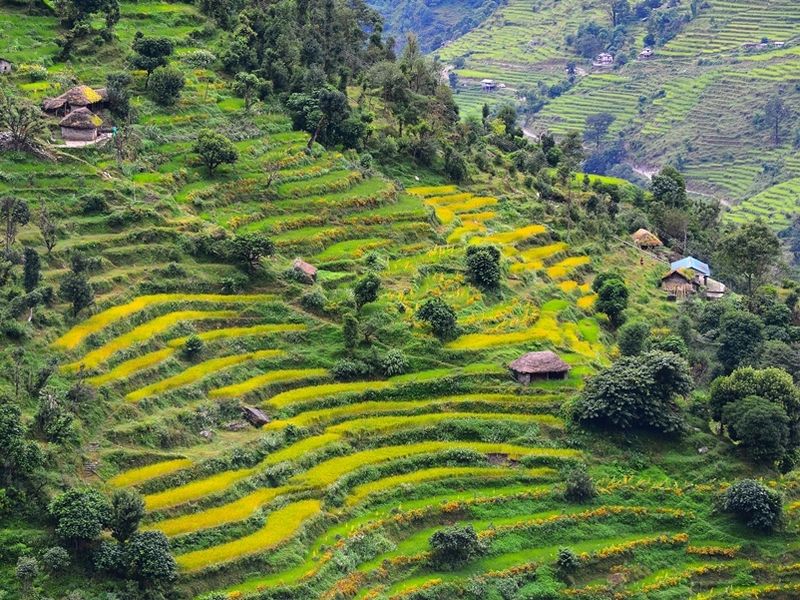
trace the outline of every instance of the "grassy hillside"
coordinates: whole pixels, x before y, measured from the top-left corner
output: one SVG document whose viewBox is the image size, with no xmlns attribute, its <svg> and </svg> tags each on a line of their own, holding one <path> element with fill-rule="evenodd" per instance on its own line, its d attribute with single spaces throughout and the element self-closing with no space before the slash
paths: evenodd
<svg viewBox="0 0 800 600">
<path fill-rule="evenodd" d="M 109 493 L 132 488 L 145 498 L 144 530 L 164 532 L 179 569 L 175 597 L 272 598 L 792 598 L 798 588 L 796 513 L 789 510 L 787 528 L 772 535 L 755 533 L 715 509 L 715 496 L 740 476 L 763 476 L 797 509 L 797 477 L 744 463 L 728 439 L 711 433 L 703 412 L 689 413 L 690 431 L 676 439 L 640 433 L 596 435 L 568 423 L 569 408 L 589 378 L 619 356 L 606 316 L 595 311 L 595 274 L 618 269 L 630 290 L 630 316 L 645 319 L 655 341 L 676 334 L 678 310 L 656 287 L 666 268 L 662 258 L 639 250 L 591 217 L 576 221 L 574 214 L 595 192 L 577 181 L 560 187 L 563 202 L 545 201 L 501 153 L 492 174 L 480 173 L 461 188 L 409 163 L 397 165 L 398 178 L 389 178 L 354 151 L 327 150 L 295 130 L 277 102 L 261 103 L 249 114 L 220 69 L 191 67 L 187 58 L 198 49 L 219 53 L 223 36 L 191 3 L 124 2 L 114 42 L 81 48 L 68 63 L 53 59 L 55 18 L 28 14 L 24 6 L 0 1 L 0 57 L 46 66 L 47 74 L 35 82 L 21 69 L 3 82 L 38 102 L 79 82 L 100 87 L 107 73 L 122 69 L 136 30 L 171 36 L 187 84 L 176 107 L 157 107 L 145 93 L 143 73 L 135 73 L 129 153 L 118 157 L 113 144 L 94 148 L 58 148 L 59 162 L 44 162 L 20 151 L 0 153 L 0 195 L 26 199 L 36 212 L 45 205 L 58 220 L 57 242 L 49 254 L 34 220 L 20 229 L 19 242 L 41 253 L 45 286 L 59 287 L 77 250 L 90 257 L 89 278 L 96 292 L 95 305 L 75 316 L 59 298 L 19 317 L 17 339 L 2 338 L 8 349 L 1 389 L 12 396 L 12 349 L 23 349 L 34 371 L 52 357 L 59 363 L 52 386 L 82 391 L 74 407 L 80 422 L 71 446 L 45 442 L 51 492 L 80 482 Z M 34 597 L 16 576 L 19 557 L 40 556 L 54 541 L 52 522 L 43 514 L 0 514 L 0 587 L 8 600 Z M 98 574 L 87 553 L 76 551 L 72 568 L 34 577 L 44 597 L 98 599 L 115 589 L 131 599 L 144 593 Z M 451 569 L 429 563 L 429 537 L 454 522 L 473 525 L 486 550 L 481 557 Z M 552 349 L 572 367 L 567 378 L 520 385 L 509 377 L 506 364 L 532 349 Z M 214 241 L 261 232 L 275 243 L 275 252 L 255 274 L 214 251 Z M 468 282 L 463 268 L 467 247 L 492 244 L 502 253 L 503 285 L 486 293 Z M 241 158 L 210 177 L 191 148 L 201 127 L 231 136 Z M 458 335 L 441 343 L 415 313 L 430 298 L 443 298 L 457 314 Z M 565 472 L 585 463 L 599 493 L 582 504 L 564 500 Z M 352 286 L 372 272 L 382 280 L 377 300 L 355 308 Z M 292 267 L 298 256 L 319 268 L 314 285 L 299 281 Z M 577 554 L 574 573 L 556 575 L 556 560 L 563 546 Z M 243 420 L 241 406 L 261 408 L 272 421 L 256 429 Z M 341 322 L 353 311 L 359 316 L 355 348 L 348 348 Z M 19 400 L 26 424 L 34 419 L 36 400 Z M 619 181 L 624 198 L 636 195 L 629 184 Z M 378 366 L 365 375 L 354 359 Z"/>
<path fill-rule="evenodd" d="M 479 27 L 437 52 L 444 62 L 462 64 L 457 99 L 466 114 L 477 114 L 484 102 L 514 101 L 527 89 L 564 82 L 567 61 L 577 61 L 577 83 L 560 97 L 549 99 L 540 112 L 528 116 L 528 128 L 534 132 L 548 130 L 561 134 L 573 129 L 583 130 L 588 115 L 606 111 L 617 117 L 611 131 L 624 136 L 631 164 L 645 173 L 668 163 L 679 164 L 694 188 L 733 204 L 743 203 L 730 214 L 734 221 L 765 215 L 778 230 L 797 212 L 796 195 L 791 192 L 800 162 L 795 138 L 796 118 L 787 124 L 781 143 L 774 146 L 767 131 L 756 128 L 752 121 L 771 95 L 779 92 L 796 114 L 800 110 L 798 50 L 794 45 L 800 37 L 800 18 L 792 3 L 775 0 L 755 3 L 741 0 L 702 3 L 698 16 L 687 23 L 674 39 L 656 48 L 655 58 L 644 62 L 637 59 L 645 32 L 643 23 L 626 26 L 635 43 L 626 45 L 616 54 L 628 59 L 627 64 L 607 73 L 592 68 L 590 60 L 580 59 L 565 42 L 566 35 L 574 34 L 580 24 L 595 21 L 608 27 L 610 18 L 602 2 L 562 0 L 532 3 L 522 0 L 512 0 Z M 509 86 L 499 93 L 482 93 L 478 82 L 487 76 Z M 759 51 L 746 50 L 743 45 L 760 43 L 764 39 L 786 43 L 783 48 Z M 687 2 L 679 9 L 688 16 Z"/>
</svg>

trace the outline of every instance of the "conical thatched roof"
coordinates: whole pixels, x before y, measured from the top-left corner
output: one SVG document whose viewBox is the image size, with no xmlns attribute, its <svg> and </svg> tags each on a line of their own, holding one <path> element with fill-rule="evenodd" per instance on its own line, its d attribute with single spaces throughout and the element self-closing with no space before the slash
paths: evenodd
<svg viewBox="0 0 800 600">
<path fill-rule="evenodd" d="M 632 236 L 635 242 L 641 246 L 652 247 L 664 245 L 663 244 L 660 239 L 653 233 L 645 229 L 641 228 L 635 232 Z"/>
<path fill-rule="evenodd" d="M 513 371 L 520 373 L 531 374 L 560 373 L 564 373 L 570 370 L 570 366 L 554 353 L 551 351 L 541 351 L 539 352 L 530 352 L 510 363 L 509 368 Z"/>
<path fill-rule="evenodd" d="M 84 130 L 89 129 L 98 129 L 102 124 L 102 119 L 83 106 L 73 111 L 60 121 L 60 126 L 67 128 Z"/>
<path fill-rule="evenodd" d="M 104 97 L 102 93 L 84 85 L 80 85 L 73 88 L 61 95 L 55 98 L 45 100 L 43 104 L 45 110 L 50 111 L 57 110 L 66 105 L 73 107 L 84 107 L 104 101 Z"/>
</svg>

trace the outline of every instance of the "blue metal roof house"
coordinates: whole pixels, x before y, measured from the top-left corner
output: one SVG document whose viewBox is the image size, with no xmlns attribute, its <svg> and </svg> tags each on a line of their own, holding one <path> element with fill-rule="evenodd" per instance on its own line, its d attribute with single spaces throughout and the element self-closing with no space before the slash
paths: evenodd
<svg viewBox="0 0 800 600">
<path fill-rule="evenodd" d="M 711 275 L 710 267 L 705 263 L 693 257 L 687 257 L 671 263 L 670 268 L 673 270 L 691 269 L 698 273 L 707 277 Z"/>
</svg>

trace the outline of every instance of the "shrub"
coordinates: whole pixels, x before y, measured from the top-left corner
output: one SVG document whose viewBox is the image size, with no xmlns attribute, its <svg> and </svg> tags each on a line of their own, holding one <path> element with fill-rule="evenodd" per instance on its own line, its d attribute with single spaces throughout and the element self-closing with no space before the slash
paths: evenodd
<svg viewBox="0 0 800 600">
<path fill-rule="evenodd" d="M 501 273 L 500 266 L 500 260 L 501 254 L 497 247 L 489 245 L 490 246 L 468 246 L 466 258 L 467 274 L 470 281 L 478 287 L 487 290 L 494 290 L 499 286 Z"/>
<path fill-rule="evenodd" d="M 175 104 L 179 99 L 181 92 L 185 85 L 185 79 L 182 73 L 178 69 L 168 66 L 161 66 L 154 70 L 148 81 L 147 88 L 153 101 L 162 106 L 170 106 Z"/>
<path fill-rule="evenodd" d="M 585 502 L 594 498 L 597 494 L 593 481 L 587 472 L 584 466 L 571 469 L 566 475 L 565 480 L 565 489 L 564 496 L 568 501 L 575 502 Z"/>
<path fill-rule="evenodd" d="M 429 540 L 432 551 L 432 561 L 437 567 L 454 568 L 479 556 L 485 551 L 472 525 L 462 526 L 457 525 L 436 531 Z"/>
<path fill-rule="evenodd" d="M 352 314 L 346 314 L 343 318 L 343 323 L 342 328 L 345 348 L 352 350 L 358 345 L 359 337 L 359 323 L 356 317 Z"/>
<path fill-rule="evenodd" d="M 169 550 L 169 542 L 163 533 L 156 531 L 145 531 L 133 534 L 123 550 L 124 558 L 130 576 L 142 583 L 159 585 L 176 580 L 177 575 L 177 565 Z"/>
<path fill-rule="evenodd" d="M 375 273 L 370 273 L 358 281 L 354 287 L 353 292 L 357 308 L 359 309 L 368 303 L 374 302 L 377 298 L 381 285 L 381 280 Z"/>
<path fill-rule="evenodd" d="M 341 381 L 354 381 L 369 376 L 371 372 L 370 368 L 364 361 L 349 359 L 340 359 L 331 369 L 331 373 L 336 380 Z"/>
<path fill-rule="evenodd" d="M 741 521 L 750 528 L 767 531 L 777 529 L 782 519 L 782 498 L 778 493 L 753 480 L 746 479 L 733 484 L 722 496 L 721 508 L 725 512 L 732 513 Z"/>
<path fill-rule="evenodd" d="M 193 148 L 193 152 L 199 156 L 201 161 L 208 170 L 209 175 L 213 175 L 214 170 L 222 164 L 234 164 L 239 158 L 238 152 L 230 139 L 219 133 L 206 129 L 199 132 L 196 142 Z"/>
<path fill-rule="evenodd" d="M 558 552 L 557 560 L 556 562 L 559 572 L 563 574 L 570 574 L 575 572 L 580 566 L 580 560 L 577 554 L 572 550 L 568 548 L 560 548 Z"/>
<path fill-rule="evenodd" d="M 633 321 L 623 325 L 619 330 L 617 336 L 620 353 L 624 356 L 634 356 L 641 353 L 650 333 L 650 328 L 648 324 L 642 321 Z"/>
<path fill-rule="evenodd" d="M 62 547 L 58 546 L 54 546 L 45 551 L 41 558 L 41 562 L 44 569 L 50 573 L 57 573 L 66 570 L 70 564 L 70 558 L 68 552 Z"/>
<path fill-rule="evenodd" d="M 629 293 L 627 287 L 621 278 L 615 276 L 604 278 L 602 283 L 597 289 L 598 298 L 595 304 L 596 310 L 606 314 L 613 326 L 619 326 L 624 320 L 624 311 L 627 307 Z"/>
<path fill-rule="evenodd" d="M 303 295 L 300 300 L 301 306 L 305 309 L 314 312 L 323 312 L 327 304 L 328 300 L 323 291 L 319 288 L 315 288 Z"/>
<path fill-rule="evenodd" d="M 381 367 L 384 374 L 389 377 L 403 374 L 407 372 L 410 366 L 406 357 L 402 350 L 398 349 L 391 349 L 386 354 L 381 362 Z"/>
<path fill-rule="evenodd" d="M 26 556 L 20 556 L 17 561 L 15 574 L 20 583 L 20 587 L 24 596 L 28 595 L 39 572 L 39 567 L 38 562 L 34 557 Z"/>
<path fill-rule="evenodd" d="M 73 488 L 55 497 L 49 506 L 49 512 L 56 524 L 56 533 L 65 540 L 76 541 L 91 541 L 97 538 L 108 523 L 111 515 L 111 508 L 106 498 L 98 491 L 92 488 Z"/>
<path fill-rule="evenodd" d="M 728 426 L 728 433 L 732 440 L 740 441 L 746 452 L 754 461 L 767 464 L 781 461 L 786 455 L 789 445 L 789 419 L 784 408 L 780 405 L 756 396 L 748 396 L 724 407 L 724 419 Z"/>
<path fill-rule="evenodd" d="M 431 327 L 433 334 L 442 341 L 454 338 L 457 330 L 457 319 L 455 311 L 446 302 L 440 298 L 436 297 L 426 301 L 418 311 L 416 316 L 421 320 L 427 322 Z"/>
<path fill-rule="evenodd" d="M 125 543 L 137 529 L 145 513 L 145 506 L 143 498 L 136 491 L 128 489 L 116 490 L 112 497 L 112 508 L 110 522 L 110 528 L 113 536 L 118 542 Z"/>
<path fill-rule="evenodd" d="M 187 359 L 193 359 L 200 355 L 204 348 L 204 342 L 199 336 L 195 335 L 189 336 L 184 345 L 182 351 L 183 356 Z"/>
</svg>

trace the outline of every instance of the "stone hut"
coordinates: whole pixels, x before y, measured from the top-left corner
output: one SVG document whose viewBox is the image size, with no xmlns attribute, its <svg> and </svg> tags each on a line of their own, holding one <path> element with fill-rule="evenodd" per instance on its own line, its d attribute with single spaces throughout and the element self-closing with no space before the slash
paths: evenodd
<svg viewBox="0 0 800 600">
<path fill-rule="evenodd" d="M 293 268 L 295 273 L 299 279 L 307 283 L 312 284 L 316 281 L 318 272 L 317 268 L 297 257 L 293 264 Z"/>
<path fill-rule="evenodd" d="M 86 107 L 75 109 L 59 122 L 61 129 L 62 136 L 65 141 L 91 142 L 96 140 L 98 135 L 98 131 L 102 124 L 102 119 L 93 113 Z"/>
<path fill-rule="evenodd" d="M 655 54 L 653 49 L 649 47 L 645 47 L 639 54 L 639 59 L 644 60 L 648 60 L 652 58 Z"/>
<path fill-rule="evenodd" d="M 8 60 L 0 57 L 0 75 L 6 75 L 11 73 L 13 69 L 12 63 Z"/>
<path fill-rule="evenodd" d="M 61 95 L 55 98 L 47 99 L 43 102 L 43 108 L 45 112 L 57 115 L 66 115 L 79 108 L 85 108 L 95 111 L 101 109 L 107 99 L 107 93 L 105 89 L 100 89 L 96 90 L 84 85 L 80 85 L 73 88 Z"/>
<path fill-rule="evenodd" d="M 525 354 L 508 365 L 513 377 L 519 382 L 526 385 L 535 380 L 542 379 L 565 379 L 571 367 L 552 351 L 540 351 Z"/>
<path fill-rule="evenodd" d="M 634 242 L 639 248 L 646 249 L 652 249 L 663 245 L 662 241 L 653 233 L 645 229 L 641 228 L 632 235 Z"/>
<path fill-rule="evenodd" d="M 481 81 L 482 91 L 493 91 L 497 89 L 497 84 L 494 80 L 490 79 L 485 79 Z"/>
<path fill-rule="evenodd" d="M 673 269 L 661 279 L 661 289 L 668 293 L 668 298 L 672 300 L 685 299 L 697 291 L 698 285 L 694 274 L 685 270 L 677 269 Z"/>
<path fill-rule="evenodd" d="M 613 67 L 614 63 L 614 57 L 612 54 L 603 52 L 597 55 L 593 61 L 593 67 L 598 68 L 609 68 Z"/>
</svg>

